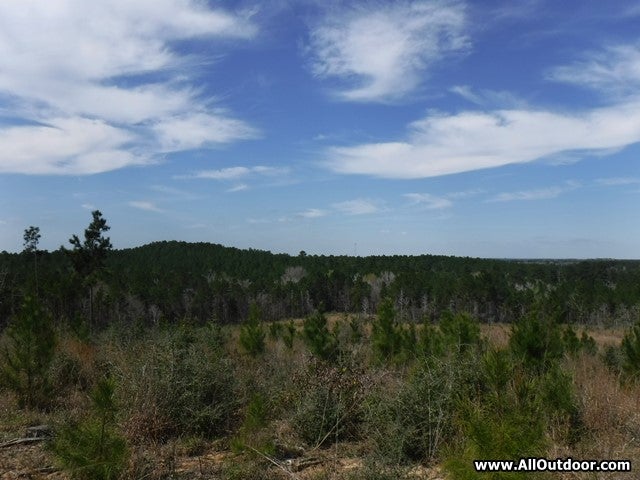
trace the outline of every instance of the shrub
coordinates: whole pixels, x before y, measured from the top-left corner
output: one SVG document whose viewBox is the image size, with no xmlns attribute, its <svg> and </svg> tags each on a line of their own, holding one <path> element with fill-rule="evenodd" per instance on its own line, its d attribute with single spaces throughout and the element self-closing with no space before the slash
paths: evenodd
<svg viewBox="0 0 640 480">
<path fill-rule="evenodd" d="M 115 430 L 115 418 L 117 410 L 114 400 L 114 391 L 115 385 L 112 379 L 102 379 L 91 394 L 92 406 L 92 416 L 79 424 L 71 423 L 63 427 L 52 443 L 51 448 L 60 462 L 69 472 L 73 478 L 84 480 L 112 480 L 118 478 L 120 474 L 126 465 L 128 454 L 127 446 L 124 440 Z"/>
<path fill-rule="evenodd" d="M 443 355 L 445 351 L 445 343 L 444 338 L 440 330 L 436 326 L 431 325 L 426 319 L 419 333 L 418 339 L 417 350 L 422 356 L 427 357 L 435 356 L 439 357 Z"/>
<path fill-rule="evenodd" d="M 535 310 L 530 314 L 522 318 L 514 325 L 509 343 L 512 354 L 527 367 L 537 372 L 545 370 L 564 355 L 564 347 L 559 327 L 552 317 L 544 316 Z"/>
<path fill-rule="evenodd" d="M 378 313 L 372 324 L 372 344 L 374 352 L 379 360 L 384 361 L 390 361 L 400 350 L 402 342 L 402 335 L 397 324 L 396 319 L 395 311 L 392 300 L 388 298 L 382 301 L 378 309 Z"/>
<path fill-rule="evenodd" d="M 444 342 L 447 347 L 452 348 L 457 352 L 462 353 L 469 351 L 471 348 L 479 346 L 481 342 L 480 327 L 478 321 L 473 318 L 468 314 L 464 313 L 459 313 L 454 315 L 449 312 L 445 312 L 440 322 L 439 328 L 442 333 Z"/>
<path fill-rule="evenodd" d="M 331 360 L 335 358 L 338 352 L 338 344 L 336 338 L 328 329 L 326 316 L 319 311 L 316 311 L 304 320 L 302 336 L 304 342 L 313 354 L 323 360 Z"/>
<path fill-rule="evenodd" d="M 8 343 L 3 352 L 4 361 L 0 371 L 0 378 L 3 384 L 16 393 L 20 408 L 46 407 L 50 404 L 53 387 L 50 378 L 50 371 L 56 347 L 56 336 L 52 326 L 52 319 L 34 297 L 27 296 L 18 315 L 14 318 L 7 329 L 6 334 Z"/>
<path fill-rule="evenodd" d="M 640 374 L 640 322 L 638 322 L 627 331 L 623 338 L 621 346 L 622 350 L 622 368 L 624 373 L 630 378 L 637 379 Z"/>
<path fill-rule="evenodd" d="M 238 402 L 235 395 L 235 379 L 232 365 L 220 349 L 207 340 L 206 331 L 188 326 L 176 332 L 158 332 L 141 345 L 132 345 L 115 366 L 115 372 L 122 380 L 121 392 L 128 406 L 127 431 L 132 438 L 161 439 L 178 435 L 199 435 L 209 438 L 218 437 L 228 431 Z"/>
<path fill-rule="evenodd" d="M 296 398 L 291 399 L 295 407 L 291 421 L 296 431 L 306 443 L 313 447 L 321 445 L 328 441 L 348 439 L 352 439 L 357 437 L 362 417 L 361 404 L 365 393 L 364 383 L 367 377 L 346 367 L 338 368 L 322 362 L 312 362 L 303 374 L 297 376 L 294 380 L 296 388 L 295 393 Z"/>
<path fill-rule="evenodd" d="M 367 401 L 366 428 L 374 443 L 376 453 L 388 464 L 402 464 L 411 461 L 432 462 L 436 460 L 442 448 L 450 439 L 453 432 L 454 415 L 458 398 L 464 397 L 468 386 L 474 382 L 468 376 L 473 373 L 470 363 L 451 359 L 432 359 L 428 361 L 420 361 L 408 378 L 400 387 L 398 391 L 390 391 L 386 385 L 372 395 Z"/>
<path fill-rule="evenodd" d="M 255 304 L 251 304 L 248 318 L 246 323 L 241 327 L 239 339 L 241 345 L 247 353 L 252 356 L 256 356 L 263 353 L 265 349 L 265 333 L 261 323 L 259 307 Z"/>
<path fill-rule="evenodd" d="M 296 334 L 296 328 L 292 319 L 284 326 L 284 330 L 282 334 L 282 338 L 283 342 L 288 349 L 292 349 L 294 341 Z"/>
</svg>

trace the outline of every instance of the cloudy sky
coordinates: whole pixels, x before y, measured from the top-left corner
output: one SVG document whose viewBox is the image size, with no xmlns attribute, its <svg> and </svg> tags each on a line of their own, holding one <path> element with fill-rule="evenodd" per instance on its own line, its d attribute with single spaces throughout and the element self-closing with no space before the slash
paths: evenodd
<svg viewBox="0 0 640 480">
<path fill-rule="evenodd" d="M 348 254 L 440 254 L 489 257 L 597 257 L 640 258 L 640 1 L 554 0 L 490 1 L 349 1 L 275 0 L 271 2 L 182 0 L 4 0 L 0 10 L 0 250 L 21 251 L 24 228 L 40 226 L 43 249 L 56 249 L 89 224 L 92 210 L 100 208 L 112 228 L 109 234 L 116 249 L 160 240 L 203 241 L 289 253 Z"/>
</svg>

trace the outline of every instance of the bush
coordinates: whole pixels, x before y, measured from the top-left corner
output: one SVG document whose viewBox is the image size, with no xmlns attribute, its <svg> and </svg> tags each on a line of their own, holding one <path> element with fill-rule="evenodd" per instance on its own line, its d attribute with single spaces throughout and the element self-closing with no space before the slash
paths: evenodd
<svg viewBox="0 0 640 480">
<path fill-rule="evenodd" d="M 4 361 L 0 371 L 0 381 L 17 395 L 20 408 L 47 407 L 51 401 L 53 388 L 50 377 L 50 371 L 56 347 L 56 336 L 52 326 L 52 320 L 49 314 L 45 311 L 35 297 L 27 296 L 18 315 L 13 320 L 7 329 L 6 334 L 8 343 L 3 352 Z"/>
<path fill-rule="evenodd" d="M 628 378 L 635 380 L 640 376 L 640 322 L 638 322 L 628 330 L 623 338 L 621 346 L 622 350 L 622 370 Z"/>
<path fill-rule="evenodd" d="M 282 338 L 283 342 L 288 349 L 292 349 L 294 342 L 296 334 L 296 328 L 294 323 L 291 319 L 284 327 L 284 331 L 282 333 Z"/>
<path fill-rule="evenodd" d="M 263 353 L 265 349 L 265 333 L 261 323 L 259 307 L 255 303 L 250 306 L 249 316 L 246 323 L 241 327 L 239 339 L 241 345 L 247 353 L 252 356 L 256 356 Z"/>
<path fill-rule="evenodd" d="M 216 347 L 214 342 L 207 339 L 207 330 L 184 327 L 176 332 L 158 332 L 140 346 L 132 345 L 115 366 L 115 372 L 122 380 L 121 392 L 129 407 L 127 422 L 128 435 L 134 438 L 159 439 L 180 435 L 198 435 L 210 438 L 221 436 L 229 430 L 238 401 L 235 394 L 235 378 L 231 362 L 223 356 L 223 350 Z"/>
<path fill-rule="evenodd" d="M 63 427 L 53 442 L 51 447 L 53 452 L 65 469 L 67 469 L 73 478 L 84 480 L 112 480 L 118 478 L 126 465 L 128 454 L 128 450 L 125 441 L 115 430 L 115 417 L 117 410 L 114 400 L 114 391 L 115 385 L 112 379 L 102 379 L 91 394 L 92 406 L 92 416 L 79 424 L 69 424 Z"/>
<path fill-rule="evenodd" d="M 366 377 L 345 367 L 337 368 L 322 362 L 312 362 L 304 374 L 298 376 L 294 379 L 296 388 L 296 398 L 291 400 L 295 407 L 292 418 L 292 423 L 296 431 L 307 444 L 313 447 L 336 440 L 353 439 L 357 437 L 362 417 L 361 405 L 364 395 Z"/>
<path fill-rule="evenodd" d="M 316 311 L 304 320 L 302 336 L 304 342 L 313 354 L 323 360 L 332 360 L 337 356 L 338 350 L 338 344 L 336 338 L 328 329 L 326 316 L 319 311 Z"/>
<path fill-rule="evenodd" d="M 378 309 L 378 313 L 372 324 L 372 346 L 377 358 L 381 361 L 389 361 L 400 351 L 402 343 L 402 334 L 397 324 L 396 319 L 395 311 L 392 300 L 388 298 L 382 301 Z"/>
<path fill-rule="evenodd" d="M 464 313 L 459 313 L 454 315 L 449 312 L 445 312 L 440 322 L 440 327 L 446 347 L 452 348 L 459 353 L 464 353 L 473 348 L 481 345 L 480 327 L 478 321 L 473 318 L 468 314 Z"/>
<path fill-rule="evenodd" d="M 471 364 L 447 358 L 419 362 L 406 382 L 402 384 L 398 392 L 390 391 L 386 385 L 367 400 L 366 428 L 375 445 L 375 451 L 387 464 L 402 464 L 411 461 L 434 462 L 451 437 L 453 430 L 454 416 L 458 398 L 465 397 L 466 390 L 474 381 L 468 376 L 473 374 Z"/>
<path fill-rule="evenodd" d="M 531 314 L 521 319 L 514 325 L 509 343 L 512 354 L 527 367 L 537 372 L 545 370 L 564 355 L 564 346 L 559 327 L 552 317 L 545 316 L 534 310 Z"/>
</svg>

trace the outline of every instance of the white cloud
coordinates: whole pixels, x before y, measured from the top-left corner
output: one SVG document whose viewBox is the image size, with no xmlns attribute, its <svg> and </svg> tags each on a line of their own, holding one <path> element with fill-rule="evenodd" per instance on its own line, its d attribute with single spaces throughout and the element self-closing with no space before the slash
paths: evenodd
<svg viewBox="0 0 640 480">
<path fill-rule="evenodd" d="M 298 216 L 305 218 L 319 218 L 327 215 L 328 213 L 327 211 L 320 209 L 312 208 L 304 211 L 298 214 Z"/>
<path fill-rule="evenodd" d="M 130 206 L 141 210 L 157 212 L 162 212 L 162 210 L 156 206 L 153 202 L 147 201 L 131 201 L 127 203 Z"/>
<path fill-rule="evenodd" d="M 193 174 L 179 176 L 175 178 L 194 178 L 220 180 L 235 180 L 246 177 L 252 176 L 263 176 L 267 177 L 282 176 L 289 174 L 290 170 L 286 167 L 279 167 L 257 166 L 252 167 L 236 166 L 219 169 L 199 171 Z"/>
<path fill-rule="evenodd" d="M 167 118 L 154 124 L 152 128 L 159 137 L 162 149 L 166 152 L 188 150 L 220 143 L 227 143 L 235 140 L 256 138 L 258 132 L 242 121 L 224 116 L 201 113 L 185 114 L 179 116 Z"/>
<path fill-rule="evenodd" d="M 577 85 L 594 89 L 608 95 L 635 95 L 640 88 L 640 42 L 635 44 L 621 45 L 610 47 L 603 51 L 589 54 L 585 59 L 574 64 L 553 69 L 548 76 L 551 80 Z"/>
<path fill-rule="evenodd" d="M 601 178 L 596 180 L 597 183 L 604 186 L 622 186 L 640 184 L 640 179 L 632 177 L 613 177 L 611 178 Z"/>
<path fill-rule="evenodd" d="M 345 81 L 350 86 L 337 92 L 342 99 L 352 101 L 384 101 L 398 99 L 413 91 L 419 86 L 435 63 L 448 54 L 466 49 L 468 40 L 465 34 L 466 22 L 464 4 L 452 1 L 403 1 L 364 7 L 330 14 L 310 31 L 310 49 L 313 55 L 313 72 L 320 77 L 336 77 Z"/>
<path fill-rule="evenodd" d="M 73 118 L 52 118 L 47 125 L 33 125 L 11 126 L 0 129 L 0 173 L 59 174 L 73 174 L 80 175 L 100 173 L 130 165 L 149 163 L 149 158 L 128 149 L 128 145 L 134 138 L 132 134 L 126 130 L 117 128 L 99 120 L 75 117 Z"/>
<path fill-rule="evenodd" d="M 381 209 L 373 201 L 365 199 L 356 199 L 354 200 L 346 201 L 332 204 L 332 207 L 337 210 L 343 213 L 350 215 L 359 215 L 377 213 Z"/>
<path fill-rule="evenodd" d="M 85 203 L 84 203 L 80 206 L 84 209 L 89 210 L 96 210 L 96 208 L 93 204 Z"/>
<path fill-rule="evenodd" d="M 255 27 L 246 16 L 208 8 L 205 3 L 194 0 L 108 0 L 97 2 L 78 0 L 53 0 L 43 3 L 36 0 L 24 0 L 20 2 L 0 2 L 0 93 L 6 100 L 8 117 L 21 118 L 20 126 L 0 127 L 3 148 L 17 151 L 22 160 L 11 160 L 8 155 L 0 155 L 0 171 L 21 173 L 92 174 L 147 162 L 148 158 L 164 151 L 204 147 L 255 136 L 255 131 L 242 121 L 232 118 L 222 110 L 209 108 L 210 100 L 199 95 L 198 90 L 181 71 L 191 59 L 171 49 L 170 42 L 195 38 L 247 39 L 255 35 Z M 97 134 L 91 122 L 101 125 L 103 132 L 117 132 L 128 141 L 113 139 L 86 149 L 87 138 Z M 41 153 L 36 146 L 25 145 L 24 136 L 31 136 L 47 145 L 52 142 L 61 149 Z M 75 128 L 61 128 L 61 122 L 75 122 Z M 43 125 L 50 125 L 59 131 L 47 130 Z"/>
<path fill-rule="evenodd" d="M 459 96 L 476 105 L 491 108 L 521 108 L 526 105 L 524 101 L 513 94 L 509 92 L 484 89 L 477 91 L 466 85 L 458 85 L 450 88 L 449 91 Z"/>
<path fill-rule="evenodd" d="M 333 147 L 328 150 L 326 165 L 335 172 L 347 174 L 361 174 L 389 178 L 425 178 L 528 162 L 566 152 L 594 153 L 621 148 L 640 141 L 640 97 L 617 104 L 574 114 L 544 110 L 524 109 L 496 110 L 484 112 L 466 111 L 455 114 L 431 113 L 423 119 L 411 124 L 408 139 L 403 141 L 380 143 L 372 143 L 343 147 Z"/>
<path fill-rule="evenodd" d="M 227 192 L 231 192 L 229 193 L 244 191 L 249 189 L 249 187 L 247 184 L 241 183 L 227 190 Z"/>
<path fill-rule="evenodd" d="M 430 194 L 422 193 L 410 193 L 402 195 L 411 201 L 415 205 L 420 205 L 430 210 L 433 210 L 449 208 L 453 206 L 452 201 L 447 198 L 435 196 Z"/>
<path fill-rule="evenodd" d="M 580 183 L 573 181 L 567 181 L 564 186 L 556 186 L 538 189 L 522 191 L 501 193 L 487 200 L 487 202 L 499 202 L 522 201 L 544 200 L 556 198 L 565 193 L 576 189 L 580 187 Z"/>
</svg>

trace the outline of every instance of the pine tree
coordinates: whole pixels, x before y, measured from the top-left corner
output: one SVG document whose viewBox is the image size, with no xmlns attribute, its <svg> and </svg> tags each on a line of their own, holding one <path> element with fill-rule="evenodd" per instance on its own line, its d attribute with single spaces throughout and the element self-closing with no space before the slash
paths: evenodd
<svg viewBox="0 0 640 480">
<path fill-rule="evenodd" d="M 49 373 L 56 346 L 56 337 L 51 318 L 34 297 L 27 296 L 19 313 L 7 328 L 6 336 L 8 341 L 3 352 L 4 361 L 0 371 L 3 383 L 16 393 L 20 407 L 46 407 L 51 399 L 50 395 L 52 388 Z"/>
<path fill-rule="evenodd" d="M 241 345 L 247 353 L 252 356 L 256 356 L 264 352 L 265 348 L 265 332 L 261 322 L 261 317 L 259 307 L 253 302 L 250 307 L 248 318 L 246 323 L 241 327 L 239 340 Z"/>
<path fill-rule="evenodd" d="M 90 326 L 93 326 L 94 309 L 93 308 L 93 290 L 99 275 L 105 269 L 105 261 L 109 251 L 113 248 L 109 238 L 103 235 L 110 229 L 99 210 L 92 211 L 93 220 L 84 232 L 84 241 L 81 241 L 77 235 L 73 235 L 69 241 L 73 246 L 72 251 L 67 251 L 71 258 L 74 269 L 82 280 L 89 293 L 89 318 Z"/>
</svg>

